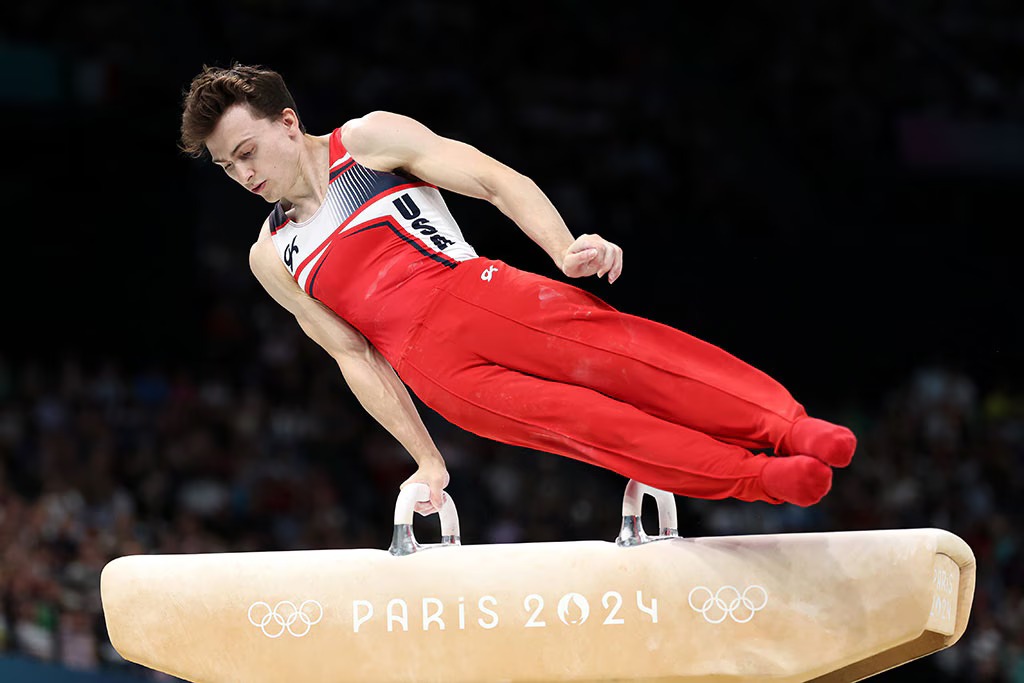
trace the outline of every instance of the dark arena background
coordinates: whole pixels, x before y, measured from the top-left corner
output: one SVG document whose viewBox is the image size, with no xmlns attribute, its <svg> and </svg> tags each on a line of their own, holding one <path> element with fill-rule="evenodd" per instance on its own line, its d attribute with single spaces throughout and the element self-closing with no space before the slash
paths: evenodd
<svg viewBox="0 0 1024 683">
<path fill-rule="evenodd" d="M 0 101 L 4 149 L 3 331 L 0 349 L 0 680 L 73 681 L 172 680 L 119 658 L 106 637 L 97 579 L 106 561 L 127 554 L 387 547 L 397 486 L 414 471 L 412 458 L 360 408 L 334 364 L 262 290 L 249 271 L 247 253 L 270 206 L 236 186 L 211 162 L 191 160 L 176 149 L 182 91 L 204 64 L 260 63 L 284 74 L 309 132 L 321 134 L 376 108 L 411 115 L 443 135 L 464 140 L 534 179 L 558 207 L 573 233 L 599 233 L 625 250 L 622 279 L 573 281 L 622 310 L 672 325 L 722 347 L 779 379 L 813 414 L 851 426 L 860 438 L 858 453 L 822 502 L 810 508 L 677 498 L 683 536 L 939 527 L 963 537 L 978 556 L 977 589 L 969 627 L 958 645 L 876 677 L 881 681 L 1024 681 L 1024 546 L 1024 370 L 1019 239 L 1024 173 L 1024 5 L 1007 0 L 660 2 L 473 2 L 281 0 L 156 2 L 16 0 L 0 9 Z M 466 544 L 613 539 L 618 530 L 623 478 L 565 458 L 498 445 L 460 431 L 421 406 L 423 418 L 447 460 Z M 453 213 L 476 251 L 552 277 L 563 277 L 540 249 L 489 203 L 445 193 Z M 425 538 L 437 533 L 435 517 L 415 522 Z"/>
</svg>

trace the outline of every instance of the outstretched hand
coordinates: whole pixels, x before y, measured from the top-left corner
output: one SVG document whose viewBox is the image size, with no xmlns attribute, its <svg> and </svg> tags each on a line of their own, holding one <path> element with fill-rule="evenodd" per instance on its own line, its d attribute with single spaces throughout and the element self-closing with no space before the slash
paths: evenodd
<svg viewBox="0 0 1024 683">
<path fill-rule="evenodd" d="M 595 234 L 584 234 L 575 240 L 567 249 L 563 257 L 562 268 L 563 273 L 569 277 L 583 277 L 596 274 L 599 278 L 608 274 L 608 282 L 612 283 L 620 276 L 622 269 L 622 249 L 616 245 Z"/>
<path fill-rule="evenodd" d="M 443 489 L 449 484 L 449 475 L 443 462 L 437 464 L 421 465 L 414 474 L 401 484 L 400 490 L 413 483 L 424 483 L 430 488 L 430 501 L 417 502 L 414 509 L 418 513 L 425 516 L 439 511 L 443 504 Z"/>
</svg>

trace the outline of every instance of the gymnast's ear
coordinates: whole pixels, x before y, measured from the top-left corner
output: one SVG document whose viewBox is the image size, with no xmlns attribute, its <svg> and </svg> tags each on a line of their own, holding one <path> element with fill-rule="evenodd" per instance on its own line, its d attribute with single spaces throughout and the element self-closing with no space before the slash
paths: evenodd
<svg viewBox="0 0 1024 683">
<path fill-rule="evenodd" d="M 301 121 L 296 111 L 289 107 L 285 107 L 276 121 L 285 126 L 288 130 L 289 136 L 299 137 L 303 135 L 304 131 Z"/>
</svg>

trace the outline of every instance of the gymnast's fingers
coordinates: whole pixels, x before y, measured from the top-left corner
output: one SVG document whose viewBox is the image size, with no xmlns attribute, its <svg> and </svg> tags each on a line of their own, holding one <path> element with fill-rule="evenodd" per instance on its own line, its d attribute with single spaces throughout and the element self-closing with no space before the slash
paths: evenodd
<svg viewBox="0 0 1024 683">
<path fill-rule="evenodd" d="M 601 248 L 601 258 L 599 267 L 597 271 L 597 276 L 601 277 L 610 272 L 615 264 L 617 246 L 607 241 L 603 241 Z"/>
<path fill-rule="evenodd" d="M 438 511 L 433 503 L 429 501 L 424 501 L 422 502 L 417 502 L 414 508 L 415 512 L 423 516 L 427 516 Z"/>
<path fill-rule="evenodd" d="M 563 263 L 563 272 L 572 277 L 577 277 L 594 273 L 593 263 L 600 253 L 596 248 L 586 248 L 584 250 L 567 254 Z"/>
<path fill-rule="evenodd" d="M 609 271 L 608 278 L 608 282 L 611 283 L 615 282 L 621 274 L 623 266 L 623 252 L 621 248 L 614 244 L 614 257 L 613 264 Z"/>
</svg>

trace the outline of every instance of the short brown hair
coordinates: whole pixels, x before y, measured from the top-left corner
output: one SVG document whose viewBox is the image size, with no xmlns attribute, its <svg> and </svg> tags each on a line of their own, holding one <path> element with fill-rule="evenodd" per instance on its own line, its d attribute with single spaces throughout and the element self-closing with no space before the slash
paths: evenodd
<svg viewBox="0 0 1024 683">
<path fill-rule="evenodd" d="M 229 69 L 204 65 L 202 71 L 194 77 L 184 97 L 181 130 L 180 149 L 194 158 L 201 157 L 206 150 L 205 141 L 211 135 L 224 112 L 234 104 L 245 104 L 260 118 L 277 119 L 286 107 L 297 111 L 294 101 L 282 77 L 278 72 L 255 65 L 242 65 L 236 62 Z M 305 128 L 299 118 L 300 131 L 305 132 Z"/>
</svg>

